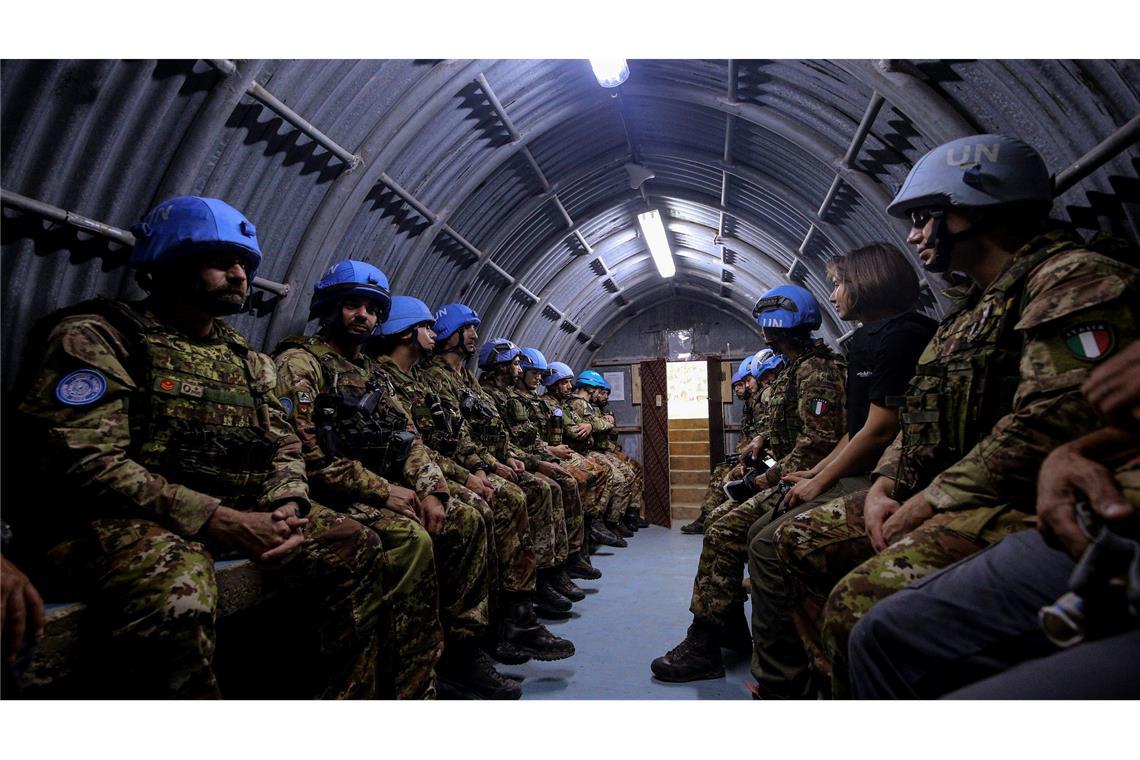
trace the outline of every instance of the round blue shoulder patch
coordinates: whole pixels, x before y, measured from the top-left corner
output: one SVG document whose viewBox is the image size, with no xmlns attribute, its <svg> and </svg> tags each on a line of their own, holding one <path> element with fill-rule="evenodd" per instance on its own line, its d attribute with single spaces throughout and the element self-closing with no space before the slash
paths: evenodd
<svg viewBox="0 0 1140 760">
<path fill-rule="evenodd" d="M 83 406 L 94 402 L 103 396 L 107 387 L 107 382 L 103 375 L 94 370 L 82 369 L 70 373 L 62 378 L 58 383 L 54 393 L 61 403 L 71 406 Z"/>
<path fill-rule="evenodd" d="M 561 417 L 563 416 L 563 411 L 560 407 L 555 407 L 552 412 L 554 416 Z"/>
<path fill-rule="evenodd" d="M 282 397 L 278 400 L 284 409 L 286 415 L 292 414 L 293 408 L 293 403 L 289 397 Z"/>
</svg>

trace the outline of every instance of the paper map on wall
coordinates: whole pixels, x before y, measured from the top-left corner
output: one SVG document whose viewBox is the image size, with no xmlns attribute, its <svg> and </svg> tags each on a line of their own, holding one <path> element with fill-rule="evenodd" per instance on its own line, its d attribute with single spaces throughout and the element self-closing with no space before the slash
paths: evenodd
<svg viewBox="0 0 1140 760">
<path fill-rule="evenodd" d="M 611 401 L 625 401 L 624 386 L 624 373 L 620 372 L 607 372 L 603 374 L 604 379 L 611 385 L 612 389 L 609 397 Z"/>
</svg>

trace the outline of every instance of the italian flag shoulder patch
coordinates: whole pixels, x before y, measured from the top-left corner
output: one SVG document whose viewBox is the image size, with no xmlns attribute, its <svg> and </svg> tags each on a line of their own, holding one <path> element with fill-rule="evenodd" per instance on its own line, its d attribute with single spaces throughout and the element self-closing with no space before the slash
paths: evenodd
<svg viewBox="0 0 1140 760">
<path fill-rule="evenodd" d="M 822 416 L 830 410 L 830 405 L 826 400 L 819 398 L 812 398 L 810 401 L 810 408 L 813 415 L 818 416 Z"/>
<path fill-rule="evenodd" d="M 1114 349 L 1115 337 L 1112 327 L 1104 323 L 1084 323 L 1067 329 L 1062 333 L 1062 337 L 1068 350 L 1077 358 L 1084 361 L 1098 361 Z"/>
</svg>

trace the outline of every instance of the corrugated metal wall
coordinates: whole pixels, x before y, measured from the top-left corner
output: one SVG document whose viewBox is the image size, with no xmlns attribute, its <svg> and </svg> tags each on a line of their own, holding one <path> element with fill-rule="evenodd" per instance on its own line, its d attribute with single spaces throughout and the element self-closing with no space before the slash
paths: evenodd
<svg viewBox="0 0 1140 760">
<path fill-rule="evenodd" d="M 595 84 L 586 61 L 239 61 L 228 75 L 206 61 L 7 61 L 0 63 L 2 188 L 126 229 L 160 198 L 184 191 L 218 196 L 243 209 L 257 224 L 268 259 L 259 275 L 293 288 L 271 314 L 239 316 L 235 324 L 261 348 L 304 326 L 309 290 L 332 261 L 350 256 L 374 262 L 390 274 L 396 290 L 421 297 L 433 306 L 462 298 L 484 314 L 484 334 L 507 335 L 581 367 L 622 324 L 654 304 L 700 299 L 725 313 L 746 314 L 757 294 L 781 281 L 798 259 L 805 285 L 825 300 L 824 261 L 846 248 L 878 238 L 903 244 L 903 230 L 882 209 L 918 155 L 949 137 L 987 130 L 1018 135 L 1040 149 L 1052 170 L 1060 170 L 1140 112 L 1140 67 L 1133 61 L 630 61 L 631 76 L 616 96 Z M 123 247 L 4 207 L 2 271 L 2 334 L 6 385 L 30 322 L 52 309 L 93 295 L 133 293 Z M 1103 228 L 1140 238 L 1140 150 L 1134 145 L 1062 196 L 1055 211 L 1085 230 Z M 677 248 L 678 277 L 661 280 L 638 234 L 635 216 L 648 205 L 662 210 Z M 350 166 L 246 92 L 255 81 L 360 161 Z M 841 160 L 875 92 L 886 100 L 850 166 Z M 639 164 L 655 174 L 639 188 L 631 188 L 625 165 Z M 838 172 L 842 180 L 826 214 L 816 214 Z M 824 330 L 832 340 L 849 328 L 830 315 Z M 926 309 L 938 311 L 937 296 L 927 293 Z"/>
</svg>

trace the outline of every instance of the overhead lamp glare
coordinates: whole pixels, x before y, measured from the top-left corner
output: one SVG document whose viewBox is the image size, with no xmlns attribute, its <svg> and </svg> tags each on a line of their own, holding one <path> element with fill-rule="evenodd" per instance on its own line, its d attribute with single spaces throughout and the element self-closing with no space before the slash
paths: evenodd
<svg viewBox="0 0 1140 760">
<path fill-rule="evenodd" d="M 629 69 L 625 60 L 612 60 L 590 59 L 590 63 L 599 85 L 606 88 L 613 88 L 619 86 L 626 81 L 629 75 Z"/>
<path fill-rule="evenodd" d="M 655 263 L 661 276 L 665 278 L 674 276 L 677 271 L 663 223 L 660 214 L 656 209 L 638 215 L 638 220 Z"/>
</svg>

